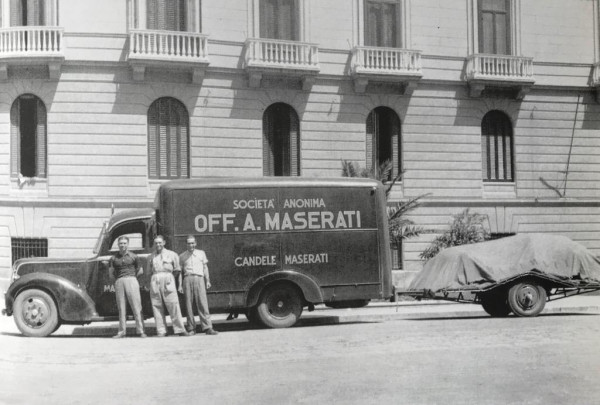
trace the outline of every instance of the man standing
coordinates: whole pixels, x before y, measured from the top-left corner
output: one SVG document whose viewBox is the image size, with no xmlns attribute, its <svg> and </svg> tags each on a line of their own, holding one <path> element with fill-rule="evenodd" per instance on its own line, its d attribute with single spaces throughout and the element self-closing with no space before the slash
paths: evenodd
<svg viewBox="0 0 600 405">
<path fill-rule="evenodd" d="M 126 235 L 118 238 L 119 252 L 110 258 L 109 265 L 110 278 L 116 278 L 115 285 L 116 298 L 119 315 L 119 331 L 113 338 L 122 338 L 126 336 L 126 323 L 127 301 L 132 309 L 136 324 L 136 331 L 140 337 L 146 337 L 144 330 L 140 289 L 137 277 L 143 274 L 143 270 L 136 255 L 128 250 L 129 239 Z"/>
<path fill-rule="evenodd" d="M 187 317 L 189 333 L 193 334 L 196 330 L 196 324 L 194 314 L 194 304 L 198 311 L 202 333 L 209 335 L 215 335 L 219 334 L 212 327 L 208 306 L 206 290 L 211 288 L 210 278 L 207 265 L 208 260 L 204 251 L 196 249 L 196 241 L 194 235 L 189 235 L 186 240 L 188 249 L 179 256 L 180 262 L 182 266 L 183 280 L 183 288 L 180 284 L 180 292 L 184 292 L 187 312 Z"/>
<path fill-rule="evenodd" d="M 152 276 L 151 280 L 150 295 L 157 332 L 157 336 L 162 337 L 166 336 L 166 328 L 165 305 L 169 313 L 175 334 L 182 336 L 189 336 L 184 327 L 173 272 L 180 272 L 179 256 L 174 252 L 165 248 L 165 242 L 163 237 L 159 235 L 154 239 L 155 251 L 150 257 L 149 263 Z"/>
</svg>

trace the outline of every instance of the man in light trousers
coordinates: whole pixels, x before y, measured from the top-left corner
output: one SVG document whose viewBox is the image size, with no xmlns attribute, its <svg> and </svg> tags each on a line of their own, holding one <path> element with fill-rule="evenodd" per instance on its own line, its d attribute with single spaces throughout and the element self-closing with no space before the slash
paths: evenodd
<svg viewBox="0 0 600 405">
<path fill-rule="evenodd" d="M 118 238 L 119 252 L 110 258 L 109 265 L 109 273 L 111 278 L 116 278 L 115 285 L 115 292 L 119 316 L 119 329 L 117 334 L 113 338 L 122 338 L 126 336 L 126 321 L 127 303 L 128 301 L 135 319 L 137 333 L 141 337 L 146 337 L 144 330 L 140 289 L 137 277 L 143 274 L 143 270 L 136 255 L 128 250 L 129 240 L 128 236 L 122 236 Z"/>
<path fill-rule="evenodd" d="M 168 311 L 172 322 L 174 333 L 181 336 L 189 336 L 184 327 L 179 302 L 175 280 L 173 272 L 180 272 L 179 256 L 176 253 L 165 248 L 165 241 L 163 237 L 159 235 L 154 240 L 155 249 L 154 253 L 150 256 L 149 262 L 150 270 L 152 275 L 150 289 L 150 296 L 152 304 L 152 308 L 156 324 L 157 336 L 162 337 L 166 336 L 167 331 L 166 327 L 165 306 Z"/>
<path fill-rule="evenodd" d="M 200 320 L 201 332 L 210 335 L 215 335 L 219 333 L 213 329 L 208 306 L 206 290 L 211 288 L 210 278 L 207 264 L 208 260 L 204 251 L 196 248 L 196 240 L 193 235 L 189 235 L 186 240 L 187 244 L 187 250 L 180 255 L 179 258 L 182 268 L 183 278 L 183 287 L 181 281 L 179 284 L 180 288 L 180 292 L 184 292 L 186 305 L 188 332 L 193 335 L 196 331 L 196 324 L 194 314 L 194 304 L 198 312 Z"/>
</svg>

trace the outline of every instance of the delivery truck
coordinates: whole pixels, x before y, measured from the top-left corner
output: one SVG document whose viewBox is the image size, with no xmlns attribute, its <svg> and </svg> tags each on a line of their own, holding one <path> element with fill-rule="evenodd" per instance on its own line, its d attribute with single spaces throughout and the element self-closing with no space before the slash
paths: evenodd
<svg viewBox="0 0 600 405">
<path fill-rule="evenodd" d="M 289 327 L 297 322 L 304 308 L 311 310 L 320 303 L 338 307 L 363 305 L 372 299 L 387 299 L 392 295 L 391 278 L 391 259 L 384 186 L 375 180 L 352 178 L 315 179 L 280 178 L 231 179 L 231 178 L 177 180 L 164 183 L 158 189 L 153 208 L 121 211 L 115 214 L 104 224 L 94 250 L 95 256 L 85 260 L 38 258 L 22 259 L 15 262 L 10 285 L 5 294 L 5 315 L 12 316 L 21 332 L 28 336 L 48 336 L 62 324 L 85 324 L 96 321 L 116 320 L 118 315 L 115 297 L 114 281 L 109 274 L 108 261 L 118 250 L 117 239 L 125 234 L 130 240 L 130 250 L 138 255 L 145 270 L 139 279 L 145 317 L 152 317 L 149 293 L 150 274 L 148 263 L 154 238 L 159 234 L 165 238 L 167 248 L 179 253 L 185 251 L 187 235 L 193 235 L 208 257 L 212 287 L 207 294 L 211 313 L 243 313 L 253 322 L 269 327 Z"/>
</svg>

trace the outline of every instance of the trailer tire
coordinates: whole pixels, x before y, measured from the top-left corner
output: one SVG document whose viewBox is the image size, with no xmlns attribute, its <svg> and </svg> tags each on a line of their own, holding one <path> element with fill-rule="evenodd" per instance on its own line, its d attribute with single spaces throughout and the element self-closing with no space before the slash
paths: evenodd
<svg viewBox="0 0 600 405">
<path fill-rule="evenodd" d="M 251 307 L 246 309 L 245 314 L 246 317 L 249 322 L 253 325 L 261 325 L 261 323 L 258 317 L 257 311 L 257 307 Z"/>
<path fill-rule="evenodd" d="M 15 300 L 13 317 L 15 317 L 15 322 L 18 328 L 25 336 L 32 337 L 45 337 L 56 331 L 60 325 L 58 311 L 55 303 L 52 297 L 47 293 L 38 289 L 28 289 L 18 294 Z"/>
<path fill-rule="evenodd" d="M 511 311 L 511 308 L 508 303 L 507 297 L 505 292 L 503 293 L 498 293 L 481 295 L 480 298 L 482 307 L 486 313 L 493 317 L 505 317 L 509 315 Z"/>
<path fill-rule="evenodd" d="M 303 301 L 301 293 L 297 287 L 289 283 L 275 283 L 267 286 L 261 294 L 256 310 L 258 320 L 265 326 L 271 328 L 284 328 L 292 326 L 297 322 L 301 315 L 303 308 Z"/>
<path fill-rule="evenodd" d="M 533 317 L 538 315 L 544 309 L 547 297 L 547 294 L 545 289 L 534 281 L 525 280 L 518 282 L 511 287 L 508 292 L 508 303 L 514 314 L 520 317 Z"/>
</svg>

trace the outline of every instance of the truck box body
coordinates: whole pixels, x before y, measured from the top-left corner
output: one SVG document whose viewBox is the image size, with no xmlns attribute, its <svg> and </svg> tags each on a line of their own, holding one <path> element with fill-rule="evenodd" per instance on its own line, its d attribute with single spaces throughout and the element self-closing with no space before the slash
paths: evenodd
<svg viewBox="0 0 600 405">
<path fill-rule="evenodd" d="M 165 239 L 167 248 L 180 254 L 186 250 L 186 237 L 192 234 L 208 258 L 212 288 L 208 290 L 210 312 L 244 312 L 251 318 L 250 312 L 265 306 L 269 298 L 280 307 L 270 309 L 289 320 L 283 323 L 259 321 L 268 326 L 290 326 L 299 317 L 303 307 L 323 303 L 341 306 L 391 296 L 391 261 L 384 186 L 379 182 L 367 179 L 311 179 L 281 178 L 176 180 L 162 184 L 157 192 L 154 208 L 123 211 L 113 215 L 103 228 L 95 249 L 96 257 L 80 260 L 65 260 L 40 258 L 19 260 L 15 263 L 11 283 L 5 297 L 7 315 L 15 314 L 15 320 L 23 333 L 33 336 L 44 336 L 54 331 L 55 323 L 84 323 L 114 319 L 118 314 L 115 297 L 114 280 L 109 276 L 108 261 L 118 250 L 117 243 L 119 237 L 125 235 L 130 239 L 129 250 L 137 254 L 145 271 L 139 278 L 144 316 L 152 317 L 149 291 L 151 276 L 148 262 L 154 238 L 160 233 Z M 19 295 L 26 290 L 29 302 L 35 302 L 36 310 L 19 312 Z M 48 327 L 36 314 L 52 315 L 53 311 L 57 314 Z M 291 318 L 286 318 L 287 304 L 291 306 Z M 266 308 L 261 315 L 268 317 L 270 311 Z"/>
<path fill-rule="evenodd" d="M 272 273 L 285 271 L 301 273 L 320 287 L 320 302 L 361 299 L 385 298 L 391 294 L 389 241 L 384 192 L 380 183 L 370 180 L 272 179 L 266 178 L 254 180 L 222 180 L 176 181 L 163 184 L 157 194 L 156 204 L 160 232 L 166 237 L 168 247 L 179 253 L 185 251 L 187 235 L 196 235 L 199 248 L 205 251 L 208 257 L 212 288 L 209 292 L 209 305 L 216 310 L 247 306 L 247 292 L 257 280 Z"/>
</svg>

